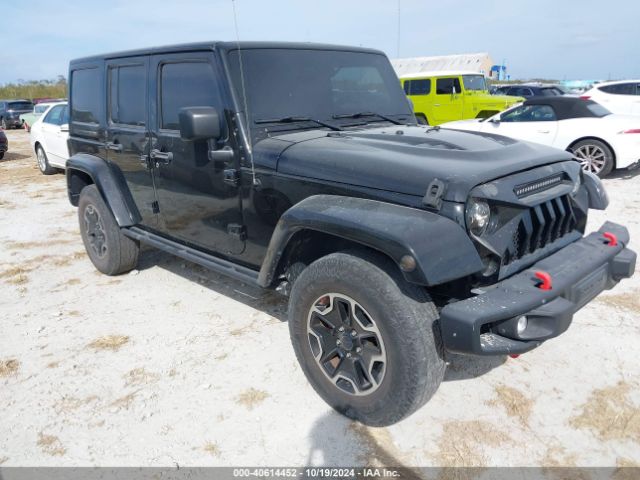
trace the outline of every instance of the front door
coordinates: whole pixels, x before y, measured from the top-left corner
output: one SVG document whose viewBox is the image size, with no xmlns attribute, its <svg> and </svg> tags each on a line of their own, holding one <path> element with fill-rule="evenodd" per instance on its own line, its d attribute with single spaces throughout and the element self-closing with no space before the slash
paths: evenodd
<svg viewBox="0 0 640 480">
<path fill-rule="evenodd" d="M 149 150 L 148 113 L 148 76 L 149 56 L 124 58 L 107 62 L 108 99 L 107 134 L 106 150 L 108 159 L 116 165 L 122 172 L 138 209 L 142 217 L 142 224 L 152 227 L 157 226 L 157 212 L 153 173 L 145 162 Z"/>
<path fill-rule="evenodd" d="M 436 78 L 436 92 L 433 107 L 433 115 L 435 120 L 434 124 L 438 124 L 446 122 L 459 120 L 463 119 L 463 98 L 461 94 L 461 85 L 459 77 Z"/>
<path fill-rule="evenodd" d="M 209 141 L 184 141 L 180 136 L 178 114 L 183 107 L 211 106 L 216 108 L 220 114 L 222 131 L 226 131 L 224 116 L 225 106 L 221 80 L 223 78 L 213 52 L 194 52 L 152 57 L 151 68 L 156 78 L 151 84 L 155 90 L 151 129 L 152 142 L 151 159 L 157 180 L 156 185 L 163 231 L 171 236 L 200 248 L 218 253 L 236 255 L 244 251 L 244 238 L 238 186 L 225 179 L 225 171 L 236 169 L 235 160 L 230 163 L 209 160 Z M 217 147 L 221 148 L 227 144 L 223 139 Z"/>
<path fill-rule="evenodd" d="M 483 131 L 502 135 L 518 139 L 542 144 L 551 146 L 554 142 L 558 129 L 558 123 L 557 118 L 553 109 L 550 105 L 521 105 L 501 114 L 499 122 L 484 122 L 484 127 Z"/>
<path fill-rule="evenodd" d="M 66 144 L 68 125 L 68 109 L 67 105 L 62 104 L 52 107 L 43 119 L 41 123 L 41 130 L 47 155 L 50 162 L 54 165 L 64 165 L 68 157 L 68 152 Z"/>
</svg>

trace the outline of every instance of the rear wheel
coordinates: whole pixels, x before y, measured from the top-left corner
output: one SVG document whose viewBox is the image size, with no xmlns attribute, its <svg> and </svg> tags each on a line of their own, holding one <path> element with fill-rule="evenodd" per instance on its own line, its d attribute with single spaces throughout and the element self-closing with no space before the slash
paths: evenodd
<svg viewBox="0 0 640 480">
<path fill-rule="evenodd" d="M 36 148 L 36 154 L 38 166 L 41 172 L 45 175 L 51 175 L 57 173 L 57 169 L 49 165 L 48 159 L 44 150 L 41 145 Z"/>
<path fill-rule="evenodd" d="M 439 330 L 436 322 L 438 315 L 425 290 L 407 283 L 394 265 L 385 258 L 364 252 L 345 252 L 332 254 L 315 261 L 302 272 L 293 285 L 289 308 L 289 328 L 296 355 L 308 380 L 319 395 L 330 405 L 342 414 L 371 426 L 386 426 L 401 420 L 422 406 L 434 394 L 443 378 L 445 367 Z"/>
<path fill-rule="evenodd" d="M 89 185 L 81 191 L 78 207 L 80 230 L 84 245 L 88 255 L 97 270 L 108 275 L 116 275 L 129 271 L 135 267 L 137 263 L 139 248 L 139 243 L 123 235 L 112 214 L 95 185 Z"/>
<path fill-rule="evenodd" d="M 591 172 L 602 178 L 609 174 L 613 170 L 614 162 L 614 158 L 613 153 L 609 147 L 603 142 L 595 139 L 585 139 L 575 144 L 571 149 L 576 159 L 580 161 L 583 170 Z"/>
</svg>

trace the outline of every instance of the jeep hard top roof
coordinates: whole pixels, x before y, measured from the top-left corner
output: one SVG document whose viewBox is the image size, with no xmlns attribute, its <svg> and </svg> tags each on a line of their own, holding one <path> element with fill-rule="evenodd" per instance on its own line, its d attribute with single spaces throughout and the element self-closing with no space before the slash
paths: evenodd
<svg viewBox="0 0 640 480">
<path fill-rule="evenodd" d="M 412 73 L 404 74 L 400 75 L 399 78 L 404 79 L 416 79 L 434 77 L 447 77 L 465 75 L 484 75 L 483 73 L 475 71 L 459 70 L 452 70 L 450 71 L 428 71 Z"/>
<path fill-rule="evenodd" d="M 71 60 L 70 65 L 79 64 L 98 60 L 168 53 L 176 53 L 193 51 L 212 50 L 257 49 L 290 49 L 323 50 L 343 51 L 369 53 L 380 54 L 384 55 L 384 53 L 378 50 L 360 47 L 326 44 L 302 42 L 269 42 L 247 41 L 235 42 L 211 41 L 205 42 L 179 44 L 108 53 L 79 58 Z"/>
</svg>

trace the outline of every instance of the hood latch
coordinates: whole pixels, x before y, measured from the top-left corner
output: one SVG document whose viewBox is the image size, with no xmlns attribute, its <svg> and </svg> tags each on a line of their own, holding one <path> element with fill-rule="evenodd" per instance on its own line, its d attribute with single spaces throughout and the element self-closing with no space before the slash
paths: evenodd
<svg viewBox="0 0 640 480">
<path fill-rule="evenodd" d="M 426 207 L 435 209 L 436 210 L 440 210 L 442 203 L 442 198 L 445 192 L 445 183 L 437 178 L 430 182 L 425 195 L 422 202 Z"/>
</svg>

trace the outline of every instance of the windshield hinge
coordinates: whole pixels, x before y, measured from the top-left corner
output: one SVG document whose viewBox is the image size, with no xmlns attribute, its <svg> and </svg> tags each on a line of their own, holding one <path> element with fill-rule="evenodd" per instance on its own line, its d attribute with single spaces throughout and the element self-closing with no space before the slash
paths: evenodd
<svg viewBox="0 0 640 480">
<path fill-rule="evenodd" d="M 227 224 L 227 233 L 233 238 L 240 241 L 245 241 L 247 237 L 247 230 L 245 225 L 235 224 L 237 223 Z"/>
<path fill-rule="evenodd" d="M 239 184 L 239 175 L 237 170 L 235 169 L 225 169 L 223 173 L 224 177 L 224 183 L 232 186 L 237 187 Z"/>
</svg>

